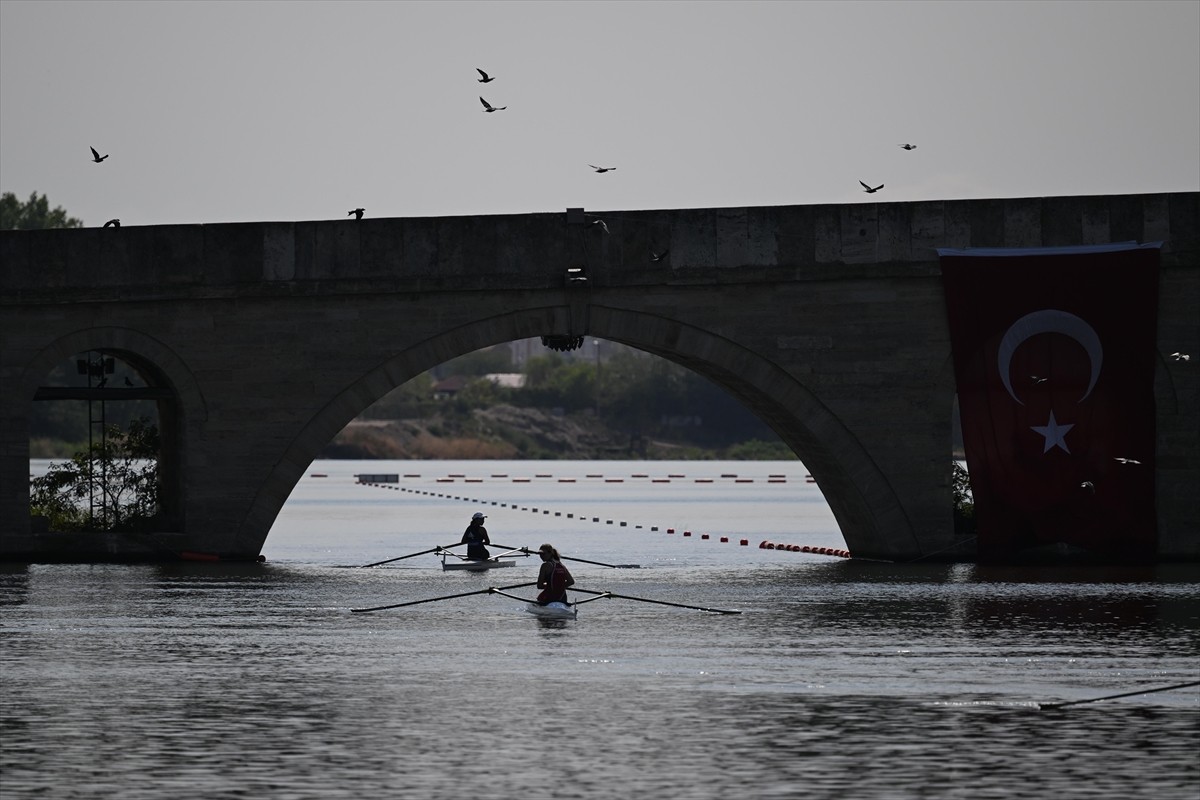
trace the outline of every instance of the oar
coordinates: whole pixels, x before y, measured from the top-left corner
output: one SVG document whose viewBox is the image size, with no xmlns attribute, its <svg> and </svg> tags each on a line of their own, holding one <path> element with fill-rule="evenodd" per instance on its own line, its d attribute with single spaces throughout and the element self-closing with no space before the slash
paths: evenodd
<svg viewBox="0 0 1200 800">
<path fill-rule="evenodd" d="M 369 608 L 353 608 L 350 612 L 370 612 L 407 606 L 480 594 L 499 593 L 504 590 L 535 586 L 536 582 L 498 587 L 490 587 L 485 589 L 425 599 Z"/>
<path fill-rule="evenodd" d="M 612 568 L 621 568 L 636 569 L 641 567 L 637 564 L 617 564 L 617 565 L 577 558 L 559 556 L 563 560 L 574 561 Z M 496 544 L 495 546 L 509 549 L 515 552 L 522 552 L 528 555 L 533 555 L 539 552 L 525 547 L 514 548 L 504 545 Z"/>
<path fill-rule="evenodd" d="M 384 564 L 417 556 L 440 551 L 456 545 L 450 545 L 445 547 L 440 546 L 414 553 L 361 566 L 360 568 L 366 568 L 378 566 Z"/>
<path fill-rule="evenodd" d="M 738 610 L 726 610 L 714 608 L 702 607 L 632 596 L 608 592 L 600 592 L 592 590 L 583 589 L 572 585 L 568 590 L 613 598 L 619 598 L 637 601 L 684 608 L 722 614 L 741 614 L 742 612 Z"/>
<path fill-rule="evenodd" d="M 1200 685 L 1200 680 L 1186 683 L 1122 693 L 1088 699 L 1058 703 L 1038 703 L 1039 710 L 1056 709 L 1068 706 L 1086 703 L 1097 702 L 1106 700 L 1185 688 Z"/>
</svg>

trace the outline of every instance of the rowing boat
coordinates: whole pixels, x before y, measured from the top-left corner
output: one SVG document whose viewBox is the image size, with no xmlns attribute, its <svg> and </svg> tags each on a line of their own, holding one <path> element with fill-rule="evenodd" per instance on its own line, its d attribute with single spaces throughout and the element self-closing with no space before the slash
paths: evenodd
<svg viewBox="0 0 1200 800">
<path fill-rule="evenodd" d="M 572 606 L 557 602 L 553 602 L 545 605 L 540 605 L 536 603 L 528 603 L 525 610 L 530 613 L 543 618 L 560 619 L 575 619 L 577 615 L 577 610 Z"/>
<path fill-rule="evenodd" d="M 511 567 L 517 562 L 510 560 L 502 560 L 498 558 L 492 558 L 480 560 L 469 559 L 454 553 L 442 552 L 442 567 L 444 571 L 456 570 L 477 571 L 484 571 L 496 568 Z M 455 561 L 447 560 L 447 554 L 461 560 Z"/>
</svg>

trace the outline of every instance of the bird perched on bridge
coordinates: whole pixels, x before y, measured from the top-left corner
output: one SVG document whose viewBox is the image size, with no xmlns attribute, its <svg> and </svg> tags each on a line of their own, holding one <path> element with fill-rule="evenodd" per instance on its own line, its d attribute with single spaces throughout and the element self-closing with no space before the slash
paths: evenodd
<svg viewBox="0 0 1200 800">
<path fill-rule="evenodd" d="M 348 212 L 348 216 L 353 214 L 357 220 L 361 220 L 366 209 L 359 207 L 361 208 L 356 208 Z"/>
<path fill-rule="evenodd" d="M 496 79 L 489 76 L 486 72 L 481 69 L 477 68 L 477 72 L 482 76 L 477 82 L 484 83 L 488 83 Z"/>
<path fill-rule="evenodd" d="M 100 156 L 97 150 L 93 147 L 90 147 L 91 151 L 93 155 L 93 160 L 95 163 L 99 163 L 108 158 L 109 155 Z"/>
<path fill-rule="evenodd" d="M 661 253 L 656 254 L 652 249 L 650 257 L 651 262 L 661 262 L 668 254 L 670 250 L 665 250 Z"/>
<path fill-rule="evenodd" d="M 104 223 L 103 227 L 105 228 L 112 227 L 116 228 L 120 228 L 121 226 L 120 220 L 118 218 L 114 218 Z"/>
<path fill-rule="evenodd" d="M 884 187 L 884 184 L 880 184 L 879 186 L 873 188 L 864 182 L 863 183 L 860 179 L 860 183 L 864 188 L 865 193 L 874 193 L 878 191 Z"/>
<path fill-rule="evenodd" d="M 592 168 L 596 173 L 603 173 L 615 170 L 615 167 L 600 167 L 593 165 L 587 165 Z"/>
<path fill-rule="evenodd" d="M 494 107 L 487 102 L 484 98 L 480 97 L 480 102 L 483 104 L 485 113 L 489 113 L 500 110 L 504 110 L 508 107 Z"/>
<path fill-rule="evenodd" d="M 907 151 L 912 151 L 910 150 L 916 149 L 916 145 L 907 143 L 903 144 L 898 145 Z"/>
</svg>

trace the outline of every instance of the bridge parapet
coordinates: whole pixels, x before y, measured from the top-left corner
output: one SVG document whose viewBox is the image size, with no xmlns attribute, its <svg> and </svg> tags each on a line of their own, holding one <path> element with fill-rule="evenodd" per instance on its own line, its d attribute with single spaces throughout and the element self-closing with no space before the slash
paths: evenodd
<svg viewBox="0 0 1200 800">
<path fill-rule="evenodd" d="M 737 282 L 835 280 L 938 275 L 936 248 L 1058 246 L 1126 241 L 1163 241 L 1163 267 L 1195 267 L 1200 261 L 1200 211 L 1196 193 L 1005 199 L 587 213 L 581 223 L 569 222 L 567 213 L 463 217 L 243 223 L 0 232 L 0 302 L 51 303 L 114 299 L 458 290 L 468 283 L 476 289 L 561 289 L 568 267 L 583 267 L 591 285 L 622 286 Z M 669 254 L 653 262 L 651 252 Z"/>
</svg>

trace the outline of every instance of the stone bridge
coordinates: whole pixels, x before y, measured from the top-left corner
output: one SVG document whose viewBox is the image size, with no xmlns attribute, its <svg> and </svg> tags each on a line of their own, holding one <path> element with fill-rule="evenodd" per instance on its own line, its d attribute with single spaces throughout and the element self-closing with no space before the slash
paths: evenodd
<svg viewBox="0 0 1200 800">
<path fill-rule="evenodd" d="M 1200 559 L 1200 193 L 811 206 L 555 213 L 470 217 L 279 222 L 0 232 L 0 558 L 24 559 L 152 555 L 164 549 L 255 559 L 283 503 L 316 454 L 344 425 L 390 390 L 448 359 L 497 343 L 537 336 L 593 336 L 626 344 L 684 365 L 720 385 L 771 426 L 802 460 L 824 494 L 854 556 L 895 560 L 972 558 L 971 541 L 956 539 L 952 525 L 951 436 L 955 385 L 936 248 L 1063 246 L 1135 240 L 1163 242 L 1156 383 L 1159 558 Z M 164 526 L 149 543 L 95 535 L 54 555 L 70 539 L 37 531 L 29 519 L 29 412 L 52 368 L 88 350 L 109 353 L 135 366 L 146 387 L 90 389 L 96 399 L 138 396 L 157 400 L 163 434 Z M 1189 363 L 1164 358 L 1174 350 L 1195 354 Z"/>
</svg>

